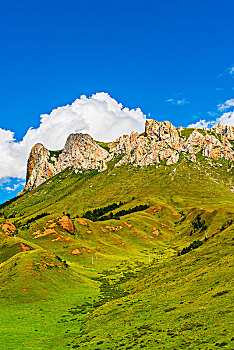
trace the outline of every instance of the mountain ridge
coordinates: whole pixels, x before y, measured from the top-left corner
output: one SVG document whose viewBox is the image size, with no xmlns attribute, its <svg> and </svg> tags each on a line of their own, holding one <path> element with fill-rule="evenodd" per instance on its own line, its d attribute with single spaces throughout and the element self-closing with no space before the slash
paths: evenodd
<svg viewBox="0 0 234 350">
<path fill-rule="evenodd" d="M 50 151 L 41 144 L 34 145 L 30 153 L 27 164 L 27 171 L 26 184 L 22 192 L 35 188 L 50 178 L 68 167 L 73 168 L 76 172 L 96 169 L 100 172 L 106 170 L 109 162 L 118 156 L 122 157 L 115 166 L 120 166 L 126 164 L 132 164 L 135 166 L 146 166 L 154 164 L 159 167 L 162 164 L 171 165 L 177 163 L 182 154 L 187 156 L 189 160 L 195 163 L 200 156 L 210 159 L 216 160 L 222 158 L 232 162 L 234 157 L 233 145 L 234 139 L 234 127 L 220 124 L 217 125 L 211 129 L 204 129 L 176 128 L 168 121 L 160 122 L 150 119 L 146 119 L 145 130 L 144 135 L 133 132 L 129 135 L 120 136 L 116 141 L 106 143 L 95 141 L 90 135 L 79 133 L 69 135 L 63 149 L 59 151 Z"/>
<path fill-rule="evenodd" d="M 121 146 L 104 171 L 66 168 L 33 189 L 0 206 L 0 269 L 1 331 L 4 335 L 0 340 L 0 348 L 18 348 L 19 336 L 25 349 L 53 349 L 60 350 L 77 348 L 94 350 L 119 349 L 216 349 L 218 345 L 232 348 L 231 321 L 231 309 L 233 297 L 231 283 L 234 218 L 233 169 L 230 160 L 223 158 L 207 158 L 196 154 L 198 162 L 191 162 L 191 153 L 181 153 L 177 163 L 167 166 L 166 161 L 146 166 L 136 166 L 129 162 L 116 167 L 126 154 L 126 147 L 122 155 Z M 87 211 L 104 213 L 103 220 L 87 218 Z M 130 154 L 135 141 L 126 138 L 122 147 L 129 146 Z M 188 139 L 194 130 L 185 130 Z M 138 210 L 139 206 L 147 204 L 148 209 Z"/>
</svg>

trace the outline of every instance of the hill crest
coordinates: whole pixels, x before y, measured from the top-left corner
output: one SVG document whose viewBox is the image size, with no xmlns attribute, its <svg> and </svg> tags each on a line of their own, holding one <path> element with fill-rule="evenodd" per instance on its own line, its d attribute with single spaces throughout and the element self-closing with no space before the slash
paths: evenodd
<svg viewBox="0 0 234 350">
<path fill-rule="evenodd" d="M 159 167 L 161 163 L 168 165 L 177 163 L 181 155 L 187 156 L 191 162 L 196 162 L 201 157 L 216 159 L 222 158 L 232 162 L 234 157 L 233 145 L 234 139 L 234 127 L 220 124 L 217 125 L 211 129 L 205 129 L 175 128 L 169 121 L 159 122 L 151 119 L 147 119 L 145 127 L 145 133 L 140 135 L 136 132 L 119 137 L 116 141 L 108 143 L 94 141 L 90 135 L 79 133 L 69 135 L 63 149 L 58 151 L 50 151 L 41 144 L 34 145 L 29 156 L 27 166 L 27 175 L 26 184 L 23 192 L 35 188 L 50 178 L 68 167 L 72 168 L 77 172 L 88 170 L 96 169 L 100 172 L 108 168 L 108 162 L 119 156 L 121 159 L 117 162 L 116 166 L 120 166 L 126 164 L 132 164 L 139 167 L 155 164 Z"/>
</svg>

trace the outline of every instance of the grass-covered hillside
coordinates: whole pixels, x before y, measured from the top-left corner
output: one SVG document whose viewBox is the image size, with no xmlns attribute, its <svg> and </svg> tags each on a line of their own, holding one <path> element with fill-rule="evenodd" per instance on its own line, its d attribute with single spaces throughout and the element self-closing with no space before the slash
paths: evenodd
<svg viewBox="0 0 234 350">
<path fill-rule="evenodd" d="M 231 256 L 233 246 L 234 216 L 233 169 L 227 161 L 213 161 L 202 158 L 195 164 L 182 156 L 178 164 L 171 166 L 160 166 L 140 167 L 128 166 L 114 167 L 114 162 L 103 172 L 92 171 L 77 174 L 70 169 L 66 169 L 35 189 L 1 205 L 0 210 L 0 300 L 1 304 L 0 323 L 0 349 L 7 349 L 170 349 L 202 349 L 233 348 L 234 339 L 231 334 L 232 291 L 231 280 L 233 268 Z"/>
</svg>

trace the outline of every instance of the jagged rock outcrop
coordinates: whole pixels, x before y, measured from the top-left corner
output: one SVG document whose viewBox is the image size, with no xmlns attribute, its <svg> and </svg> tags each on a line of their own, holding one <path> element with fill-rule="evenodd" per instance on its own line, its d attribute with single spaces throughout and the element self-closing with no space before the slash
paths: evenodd
<svg viewBox="0 0 234 350">
<path fill-rule="evenodd" d="M 220 134 L 225 138 L 228 140 L 234 141 L 234 126 L 233 126 L 224 125 L 220 123 L 218 124 L 211 129 L 217 134 Z"/>
<path fill-rule="evenodd" d="M 173 148 L 177 148 L 179 144 L 179 136 L 178 132 L 174 126 L 168 121 L 160 122 L 158 122 L 154 120 L 148 119 L 147 121 L 146 119 L 145 132 L 145 136 L 150 139 L 154 139 L 157 141 L 163 141 Z"/>
<path fill-rule="evenodd" d="M 73 167 L 75 169 L 80 169 L 84 170 L 93 169 L 97 169 L 101 170 L 105 169 L 105 160 L 109 154 L 108 152 L 101 147 L 94 141 L 90 135 L 86 134 L 71 134 L 68 138 L 64 147 L 64 148 L 58 158 L 56 165 L 56 168 L 59 172 L 69 166 Z"/>
<path fill-rule="evenodd" d="M 26 185 L 24 189 L 25 190 L 30 189 L 30 190 L 38 186 L 46 180 L 51 177 L 55 175 L 57 172 L 55 167 L 54 164 L 49 161 L 50 155 L 50 151 L 46 149 L 43 145 L 38 143 L 33 147 L 28 158 L 27 169 Z"/>
<path fill-rule="evenodd" d="M 198 153 L 202 156 L 208 158 L 223 158 L 229 160 L 233 160 L 234 154 L 232 147 L 234 128 L 219 124 L 210 130 L 206 129 L 200 131 L 179 127 L 178 130 L 168 121 L 162 122 L 158 122 L 154 120 L 146 120 L 145 131 L 144 135 L 133 132 L 129 135 L 124 135 L 120 137 L 115 141 L 108 144 L 109 152 L 100 146 L 94 141 L 90 135 L 84 134 L 71 134 L 68 138 L 64 147 L 61 151 L 49 151 L 41 144 L 36 144 L 32 149 L 28 159 L 27 178 L 25 189 L 33 189 L 54 175 L 68 167 L 81 171 L 92 169 L 98 169 L 100 172 L 106 169 L 110 160 L 121 155 L 121 159 L 117 162 L 115 166 L 119 166 L 127 164 L 132 164 L 135 166 L 145 166 L 157 164 L 163 161 L 167 166 L 178 162 L 180 155 L 186 156 L 187 153 L 191 162 L 196 162 Z"/>
<path fill-rule="evenodd" d="M 175 127 L 169 122 L 158 122 L 154 120 L 146 120 L 145 135 L 143 136 L 133 132 L 130 136 L 126 135 L 122 136 L 114 142 L 109 144 L 110 152 L 112 152 L 116 155 L 124 154 L 124 157 L 118 162 L 116 166 L 125 165 L 123 164 L 131 163 L 134 165 L 144 166 L 151 165 L 155 163 L 160 163 L 160 161 L 165 160 L 167 165 L 173 164 L 177 162 L 179 158 L 179 154 L 177 150 L 179 146 L 179 136 Z"/>
<path fill-rule="evenodd" d="M 220 141 L 213 136 L 211 135 L 206 135 L 203 142 L 202 153 L 202 154 L 204 157 L 213 158 L 220 158 L 231 159 L 233 158 L 233 154 L 232 149 L 222 144 L 221 143 Z"/>
<path fill-rule="evenodd" d="M 204 140 L 204 136 L 201 134 L 196 130 L 194 130 L 190 135 L 184 145 L 184 150 L 189 153 L 194 154 L 198 153 L 202 148 Z M 182 147 L 183 149 L 183 146 Z"/>
<path fill-rule="evenodd" d="M 115 155 L 124 154 L 123 158 L 115 165 L 118 166 L 130 163 L 141 166 L 150 165 L 166 160 L 166 165 L 170 165 L 178 162 L 180 153 L 191 153 L 190 161 L 196 162 L 196 154 L 200 152 L 204 157 L 213 158 L 222 158 L 232 160 L 234 156 L 231 143 L 227 139 L 228 136 L 230 141 L 232 137 L 232 127 L 220 126 L 217 128 L 216 132 L 220 131 L 220 139 L 223 134 L 223 138 L 222 142 L 213 135 L 214 130 L 211 130 L 211 134 L 208 134 L 208 130 L 204 129 L 202 134 L 196 129 L 191 133 L 187 139 L 183 136 L 179 137 L 179 134 L 175 127 L 169 122 L 159 122 L 152 120 L 146 120 L 145 136 L 140 136 L 134 133 L 129 136 L 125 135 L 116 140 L 116 141 L 109 144 L 110 150 Z M 180 127 L 179 130 L 180 134 L 185 129 Z"/>
<path fill-rule="evenodd" d="M 58 173 L 68 167 L 72 167 L 74 169 L 86 170 L 91 169 L 97 169 L 101 171 L 106 169 L 106 158 L 108 157 L 109 153 L 95 142 L 89 134 L 70 134 L 62 151 L 50 151 L 41 144 L 36 144 L 32 149 L 29 156 L 27 167 L 27 174 L 25 190 L 30 189 L 30 190 L 38 186 L 45 181 Z"/>
<path fill-rule="evenodd" d="M 190 153 L 192 154 L 191 159 L 194 163 L 195 157 L 192 156 L 196 154 L 201 151 L 202 151 L 202 155 L 205 157 L 212 158 L 218 158 L 233 159 L 233 152 L 230 144 L 227 145 L 226 142 L 222 143 L 218 140 L 215 136 L 207 134 L 203 135 L 196 130 L 194 130 L 189 137 L 185 144 L 185 151 Z"/>
</svg>

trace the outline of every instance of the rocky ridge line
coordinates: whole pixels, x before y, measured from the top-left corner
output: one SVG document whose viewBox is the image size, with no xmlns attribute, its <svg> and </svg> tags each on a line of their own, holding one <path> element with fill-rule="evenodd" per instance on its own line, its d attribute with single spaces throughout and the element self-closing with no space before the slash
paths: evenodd
<svg viewBox="0 0 234 350">
<path fill-rule="evenodd" d="M 23 191 L 35 188 L 50 178 L 68 167 L 72 168 L 77 172 L 94 169 L 101 171 L 105 170 L 109 161 L 117 156 L 123 156 L 115 166 L 120 166 L 126 164 L 132 164 L 136 166 L 146 166 L 160 163 L 163 160 L 167 166 L 178 162 L 180 154 L 190 154 L 190 160 L 196 163 L 196 155 L 200 152 L 203 157 L 216 159 L 221 158 L 228 160 L 233 161 L 234 157 L 233 147 L 234 137 L 234 127 L 220 124 L 211 129 L 194 130 L 180 127 L 176 129 L 169 121 L 159 122 L 149 119 L 146 122 L 144 135 L 133 132 L 129 135 L 123 135 L 115 141 L 108 144 L 109 152 L 96 143 L 91 136 L 87 134 L 70 134 L 62 151 L 50 151 L 41 144 L 36 144 L 32 149 L 29 156 L 27 167 L 27 177 L 25 187 Z"/>
<path fill-rule="evenodd" d="M 24 190 L 30 190 L 37 187 L 48 179 L 70 166 L 76 170 L 86 170 L 99 169 L 99 171 L 105 170 L 107 168 L 105 160 L 109 155 L 109 153 L 95 142 L 89 134 L 70 134 L 62 151 L 50 151 L 41 144 L 34 145 L 31 151 L 28 159 L 26 184 Z"/>
</svg>

